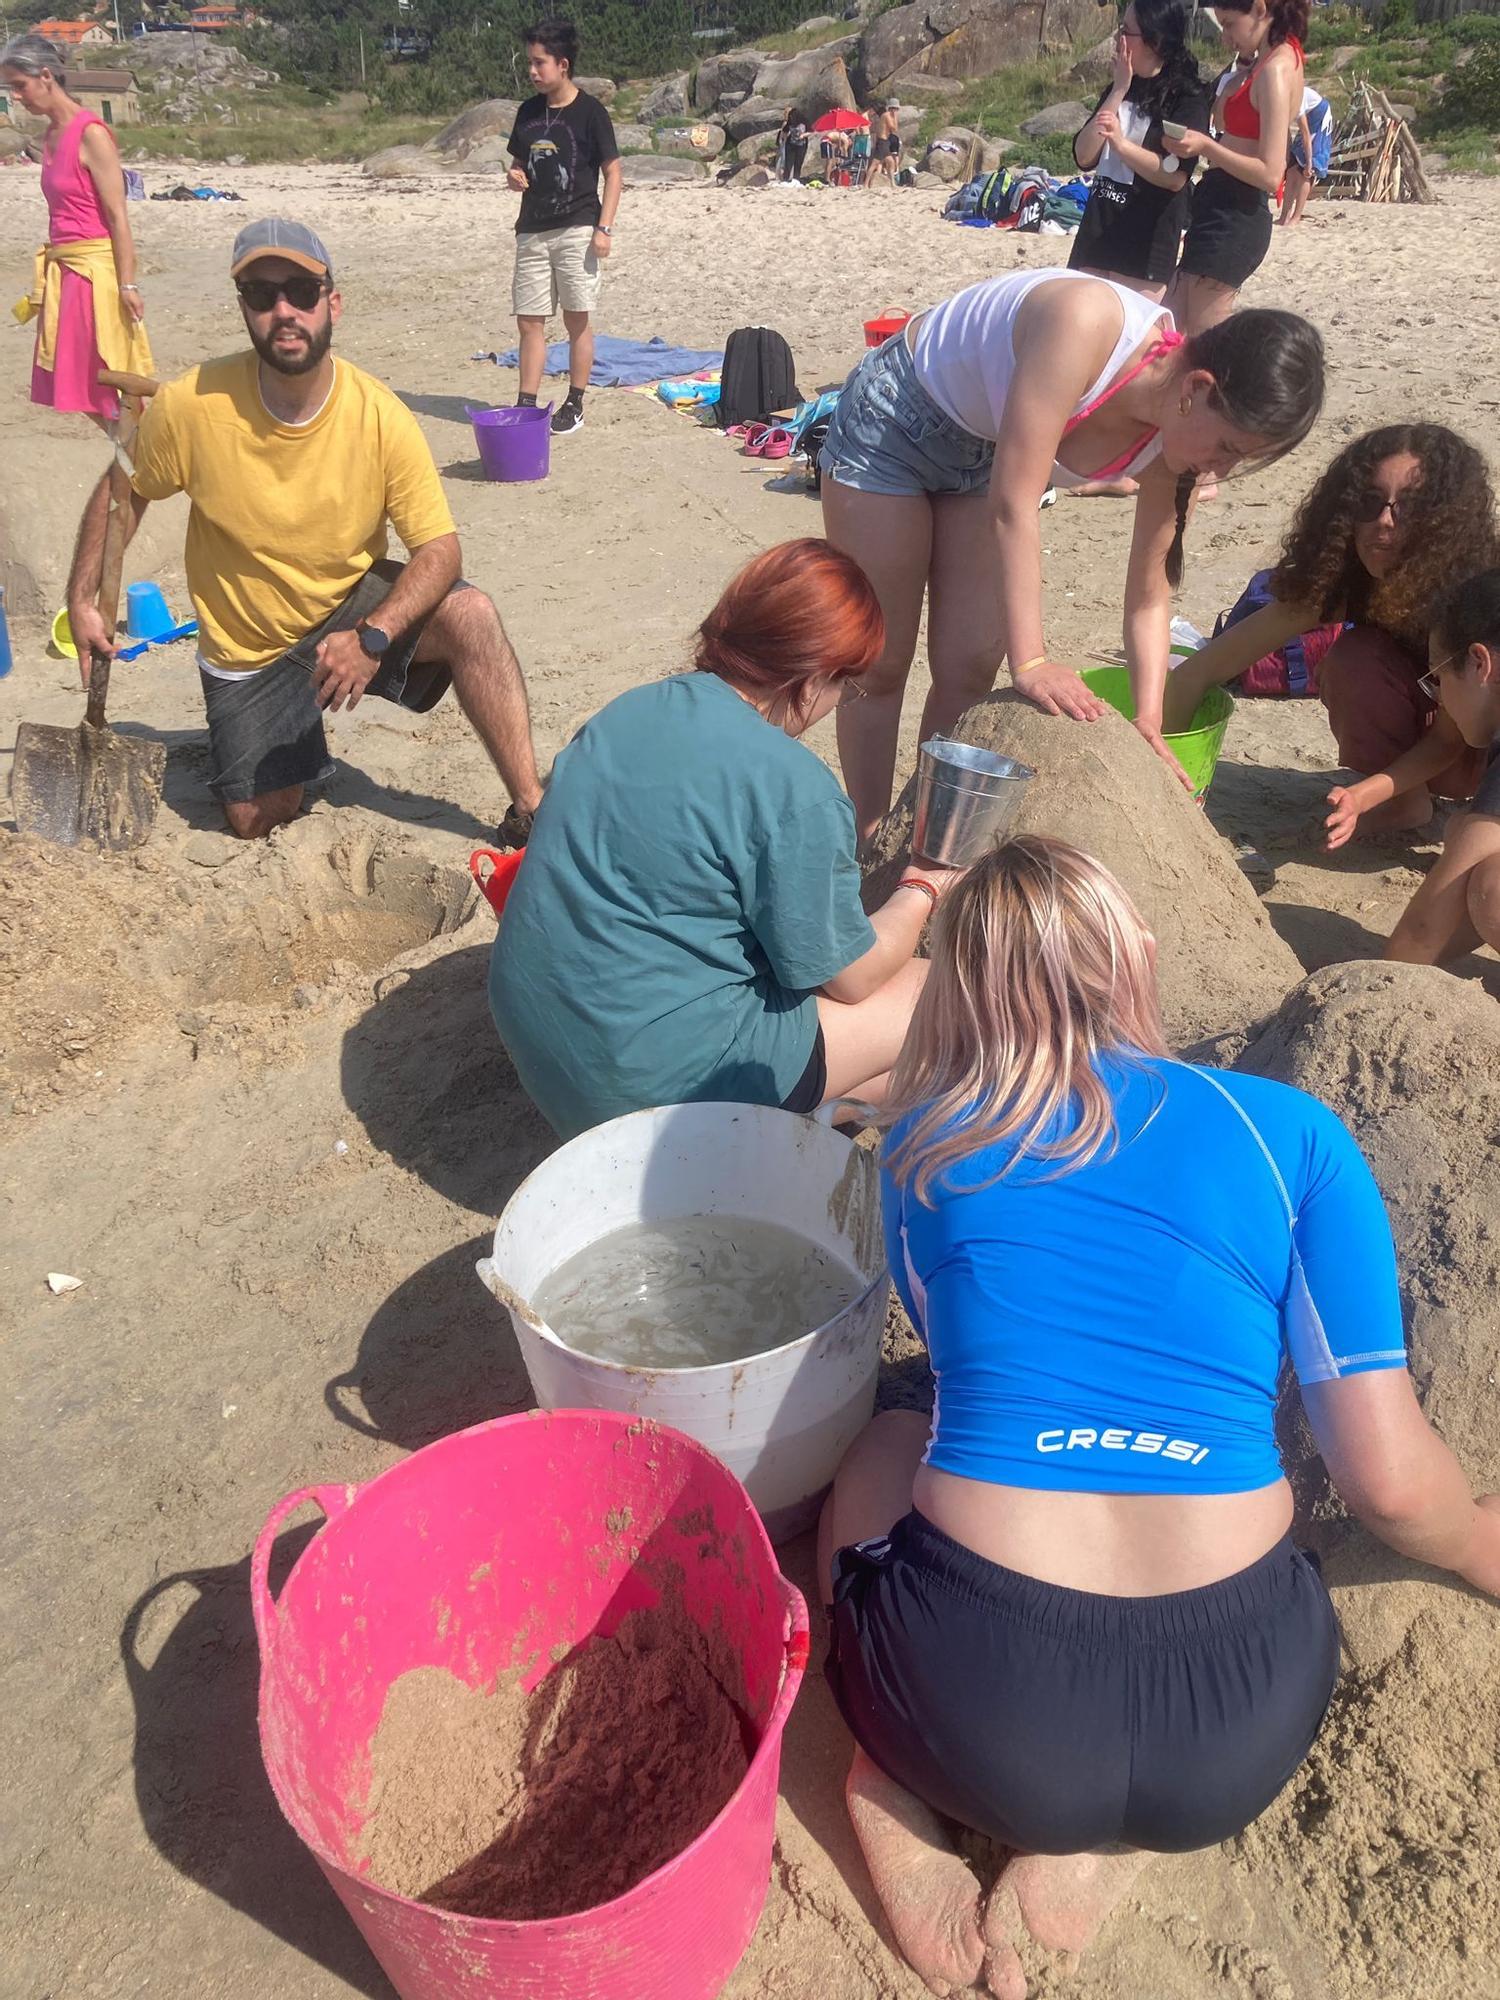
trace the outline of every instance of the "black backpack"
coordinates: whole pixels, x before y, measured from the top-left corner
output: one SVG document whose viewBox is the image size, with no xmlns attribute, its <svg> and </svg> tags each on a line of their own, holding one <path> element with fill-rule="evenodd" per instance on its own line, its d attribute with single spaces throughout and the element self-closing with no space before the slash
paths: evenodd
<svg viewBox="0 0 1500 2000">
<path fill-rule="evenodd" d="M 733 331 L 726 342 L 716 420 L 722 430 L 741 424 L 767 420 L 773 412 L 791 408 L 803 400 L 795 381 L 793 357 L 785 337 L 767 327 L 748 327 Z"/>
</svg>

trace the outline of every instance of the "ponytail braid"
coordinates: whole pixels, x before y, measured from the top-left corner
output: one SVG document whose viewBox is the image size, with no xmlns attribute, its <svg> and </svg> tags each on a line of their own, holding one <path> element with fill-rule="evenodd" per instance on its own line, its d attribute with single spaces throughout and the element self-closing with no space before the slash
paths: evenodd
<svg viewBox="0 0 1500 2000">
<path fill-rule="evenodd" d="M 1174 591 L 1181 585 L 1184 571 L 1184 539 L 1189 509 L 1196 482 L 1196 474 L 1189 470 L 1178 477 L 1175 495 L 1176 521 L 1174 537 L 1165 560 L 1165 571 L 1168 582 Z"/>
</svg>

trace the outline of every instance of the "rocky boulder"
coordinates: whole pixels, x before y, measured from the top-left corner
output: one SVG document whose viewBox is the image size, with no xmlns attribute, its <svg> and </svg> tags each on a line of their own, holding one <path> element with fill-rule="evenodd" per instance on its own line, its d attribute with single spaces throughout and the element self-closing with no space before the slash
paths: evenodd
<svg viewBox="0 0 1500 2000">
<path fill-rule="evenodd" d="M 420 174 L 430 174 L 442 171 L 443 165 L 426 147 L 408 144 L 386 147 L 366 160 L 363 168 L 364 174 L 377 179 L 402 178 Z"/>
<path fill-rule="evenodd" d="M 1113 37 L 1106 37 L 1088 50 L 1068 72 L 1068 79 L 1102 90 L 1111 79 L 1114 43 Z"/>
<path fill-rule="evenodd" d="M 461 163 L 462 171 L 472 174 L 506 173 L 514 163 L 510 154 L 506 138 L 497 136 L 483 141 L 471 149 Z"/>
<path fill-rule="evenodd" d="M 617 86 L 613 79 L 606 77 L 588 77 L 580 76 L 574 79 L 578 87 L 606 105 L 612 103 L 617 93 Z"/>
<path fill-rule="evenodd" d="M 929 145 L 921 164 L 923 170 L 934 175 L 943 182 L 949 183 L 966 177 L 971 159 L 977 163 L 981 152 L 981 143 L 978 135 L 968 128 L 949 126 L 939 131 Z"/>
<path fill-rule="evenodd" d="M 660 128 L 655 135 L 656 152 L 665 156 L 706 160 L 716 158 L 726 145 L 726 135 L 723 127 L 715 123 L 700 123 L 692 126 Z"/>
<path fill-rule="evenodd" d="M 1051 105 L 1022 123 L 1020 129 L 1023 135 L 1034 139 L 1060 134 L 1076 132 L 1089 118 L 1090 107 L 1078 101 L 1069 101 Z"/>
<path fill-rule="evenodd" d="M 772 132 L 764 132 L 741 141 L 735 149 L 737 157 L 742 163 L 751 164 L 775 153 L 777 146 L 776 134 Z"/>
<path fill-rule="evenodd" d="M 706 173 L 705 166 L 700 161 L 651 155 L 633 155 L 623 160 L 623 185 L 628 188 L 657 184 L 702 181 Z"/>
<path fill-rule="evenodd" d="M 622 153 L 635 153 L 650 152 L 653 147 L 653 132 L 646 126 L 635 124 L 621 124 L 615 126 L 616 143 Z"/>
<path fill-rule="evenodd" d="M 960 79 L 934 76 L 918 70 L 902 73 L 891 82 L 890 88 L 897 96 L 908 96 L 925 103 L 963 94 L 965 86 Z"/>
<path fill-rule="evenodd" d="M 784 61 L 769 61 L 760 69 L 755 82 L 755 96 L 782 105 L 795 104 L 807 119 L 815 118 L 832 109 L 855 110 L 855 100 L 842 54 L 818 48 Z M 841 45 L 852 53 L 855 44 L 851 41 Z"/>
<path fill-rule="evenodd" d="M 1011 62 L 1034 59 L 1038 49 L 1065 49 L 1082 33 L 1096 28 L 1098 9 L 1092 0 L 969 0 L 915 0 L 879 15 L 864 32 L 856 60 L 850 65 L 861 97 L 885 93 L 897 79 L 908 80 L 917 73 L 964 80 L 984 76 Z"/>
<path fill-rule="evenodd" d="M 784 107 L 757 96 L 753 96 L 725 116 L 725 125 L 729 138 L 736 143 L 768 131 L 774 132 L 780 126 Z"/>
<path fill-rule="evenodd" d="M 689 79 L 686 72 L 677 76 L 661 79 L 640 103 L 638 114 L 641 124 L 653 125 L 682 116 L 688 111 L 688 91 Z"/>
<path fill-rule="evenodd" d="M 452 165 L 466 160 L 476 147 L 491 139 L 507 140 L 513 128 L 519 107 L 515 100 L 496 99 L 484 101 L 469 107 L 455 118 L 428 142 L 426 149 L 440 156 L 444 164 Z"/>
</svg>

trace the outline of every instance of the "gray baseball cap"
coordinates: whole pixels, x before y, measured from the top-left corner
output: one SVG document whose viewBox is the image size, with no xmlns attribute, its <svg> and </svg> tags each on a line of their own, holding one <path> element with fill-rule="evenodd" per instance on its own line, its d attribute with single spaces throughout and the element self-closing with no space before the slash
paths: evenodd
<svg viewBox="0 0 1500 2000">
<path fill-rule="evenodd" d="M 333 274 L 330 256 L 320 238 L 304 224 L 280 217 L 272 217 L 248 224 L 236 236 L 231 255 L 231 277 L 238 279 L 249 266 L 262 257 L 275 256 L 301 266 L 332 283 Z"/>
</svg>

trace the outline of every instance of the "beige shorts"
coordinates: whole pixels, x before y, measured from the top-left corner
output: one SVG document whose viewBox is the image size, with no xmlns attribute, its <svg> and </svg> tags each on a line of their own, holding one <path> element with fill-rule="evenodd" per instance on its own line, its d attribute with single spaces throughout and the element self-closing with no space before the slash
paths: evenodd
<svg viewBox="0 0 1500 2000">
<path fill-rule="evenodd" d="M 547 318 L 559 311 L 592 313 L 597 307 L 601 281 L 599 262 L 592 248 L 594 230 L 592 225 L 577 225 L 552 230 L 518 233 L 513 289 L 513 310 L 517 316 Z"/>
</svg>

